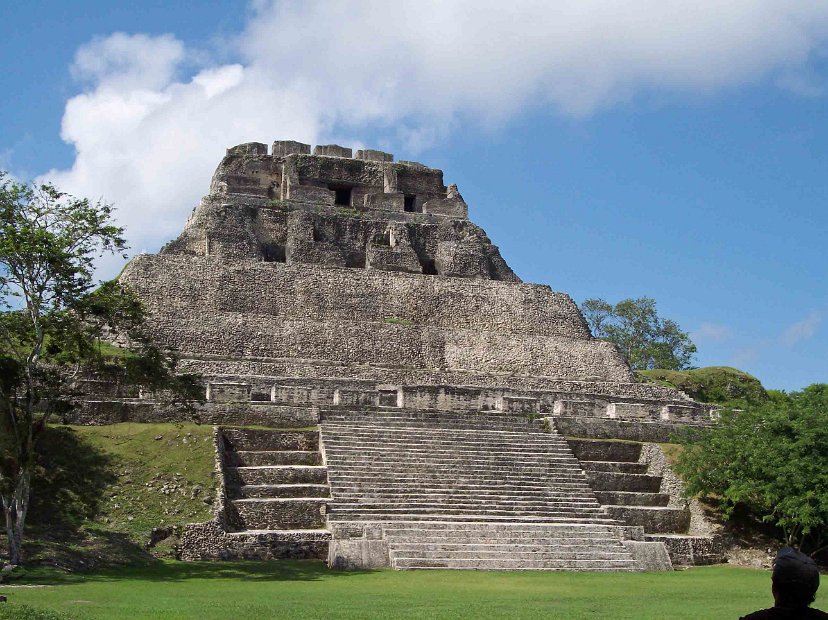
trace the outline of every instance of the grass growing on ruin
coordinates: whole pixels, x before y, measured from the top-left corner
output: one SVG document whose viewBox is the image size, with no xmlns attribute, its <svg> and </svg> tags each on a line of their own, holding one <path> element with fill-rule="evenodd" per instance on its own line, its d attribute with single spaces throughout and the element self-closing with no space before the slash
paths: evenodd
<svg viewBox="0 0 828 620">
<path fill-rule="evenodd" d="M 34 576 L 33 582 L 46 587 L 17 589 L 0 586 L 0 593 L 9 596 L 8 610 L 20 605 L 30 605 L 81 620 L 117 618 L 210 619 L 243 618 L 528 618 L 663 619 L 736 618 L 748 612 L 771 605 L 769 572 L 724 566 L 697 568 L 681 572 L 617 574 L 527 572 L 417 571 L 332 572 L 317 562 L 250 563 L 195 563 L 165 562 L 155 567 L 124 569 L 80 577 L 46 572 Z M 826 608 L 825 582 L 815 607 Z"/>
<path fill-rule="evenodd" d="M 152 527 L 181 525 L 211 519 L 214 490 L 212 427 L 189 424 L 136 424 L 127 423 L 99 427 L 51 426 L 41 440 L 38 471 L 33 482 L 32 506 L 28 522 L 28 557 L 36 563 L 42 562 L 73 568 L 152 561 L 153 557 L 143 549 Z M 158 550 L 162 555 L 170 553 L 172 540 Z"/>
</svg>

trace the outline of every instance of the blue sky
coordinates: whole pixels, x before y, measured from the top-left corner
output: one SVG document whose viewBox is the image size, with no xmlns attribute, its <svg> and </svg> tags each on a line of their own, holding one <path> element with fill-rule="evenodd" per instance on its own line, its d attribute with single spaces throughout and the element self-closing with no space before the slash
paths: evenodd
<svg viewBox="0 0 828 620">
<path fill-rule="evenodd" d="M 253 140 L 295 139 L 379 148 L 444 169 L 469 203 L 472 220 L 484 227 L 515 271 L 526 281 L 546 283 L 576 299 L 653 296 L 661 312 L 692 332 L 699 349 L 696 365 L 733 365 L 758 376 L 767 387 L 791 390 L 828 380 L 828 173 L 828 5 L 812 2 L 680 2 L 640 0 L 614 3 L 611 13 L 599 2 L 438 2 L 411 3 L 223 3 L 32 2 L 5 9 L 0 26 L 1 85 L 0 166 L 22 179 L 46 176 L 72 192 L 115 202 L 135 250 L 155 251 L 181 228 L 227 145 Z M 107 262 L 102 270 L 112 274 L 120 265 Z"/>
</svg>

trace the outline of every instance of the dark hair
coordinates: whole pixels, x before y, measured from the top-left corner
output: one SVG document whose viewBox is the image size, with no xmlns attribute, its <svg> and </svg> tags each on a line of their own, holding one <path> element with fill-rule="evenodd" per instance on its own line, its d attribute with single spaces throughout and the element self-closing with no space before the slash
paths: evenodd
<svg viewBox="0 0 828 620">
<path fill-rule="evenodd" d="M 773 578 L 773 586 L 777 601 L 781 606 L 788 607 L 806 607 L 815 601 L 816 589 L 812 583 L 793 581 L 778 580 Z"/>
</svg>

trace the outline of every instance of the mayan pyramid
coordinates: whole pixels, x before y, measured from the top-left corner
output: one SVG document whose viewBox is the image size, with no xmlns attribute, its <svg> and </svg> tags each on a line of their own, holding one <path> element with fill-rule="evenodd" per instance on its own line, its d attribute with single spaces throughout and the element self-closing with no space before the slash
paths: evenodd
<svg viewBox="0 0 828 620">
<path fill-rule="evenodd" d="M 712 540 L 688 534 L 691 516 L 676 491 L 675 479 L 652 442 L 665 441 L 677 425 L 707 423 L 711 410 L 674 390 L 638 382 L 614 345 L 594 339 L 572 298 L 547 286 L 521 282 L 484 231 L 469 220 L 467 205 L 455 185 L 445 186 L 442 171 L 373 150 L 363 150 L 278 141 L 271 146 L 254 142 L 229 148 L 180 236 L 155 255 L 138 255 L 120 276 L 146 303 L 153 337 L 180 354 L 182 368 L 204 376 L 207 401 L 198 407 L 201 421 L 216 424 L 217 467 L 221 472 L 221 493 L 214 521 L 189 527 L 181 545 L 184 558 L 247 558 L 324 557 L 335 567 L 631 570 L 707 561 L 715 555 Z M 176 413 L 145 397 L 91 401 L 82 414 L 96 421 L 175 419 Z"/>
</svg>

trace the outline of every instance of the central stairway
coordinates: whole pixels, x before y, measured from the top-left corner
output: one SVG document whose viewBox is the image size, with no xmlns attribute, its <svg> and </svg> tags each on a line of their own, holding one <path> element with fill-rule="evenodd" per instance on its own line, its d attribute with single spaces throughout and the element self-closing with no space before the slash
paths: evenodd
<svg viewBox="0 0 828 620">
<path fill-rule="evenodd" d="M 363 523 L 381 531 L 391 567 L 401 569 L 578 570 L 636 570 L 636 563 L 621 541 L 622 528 L 600 505 L 570 447 L 560 435 L 528 417 L 499 414 L 448 414 L 432 411 L 335 411 L 322 411 L 321 433 L 331 491 L 328 513 L 329 525 Z"/>
</svg>

